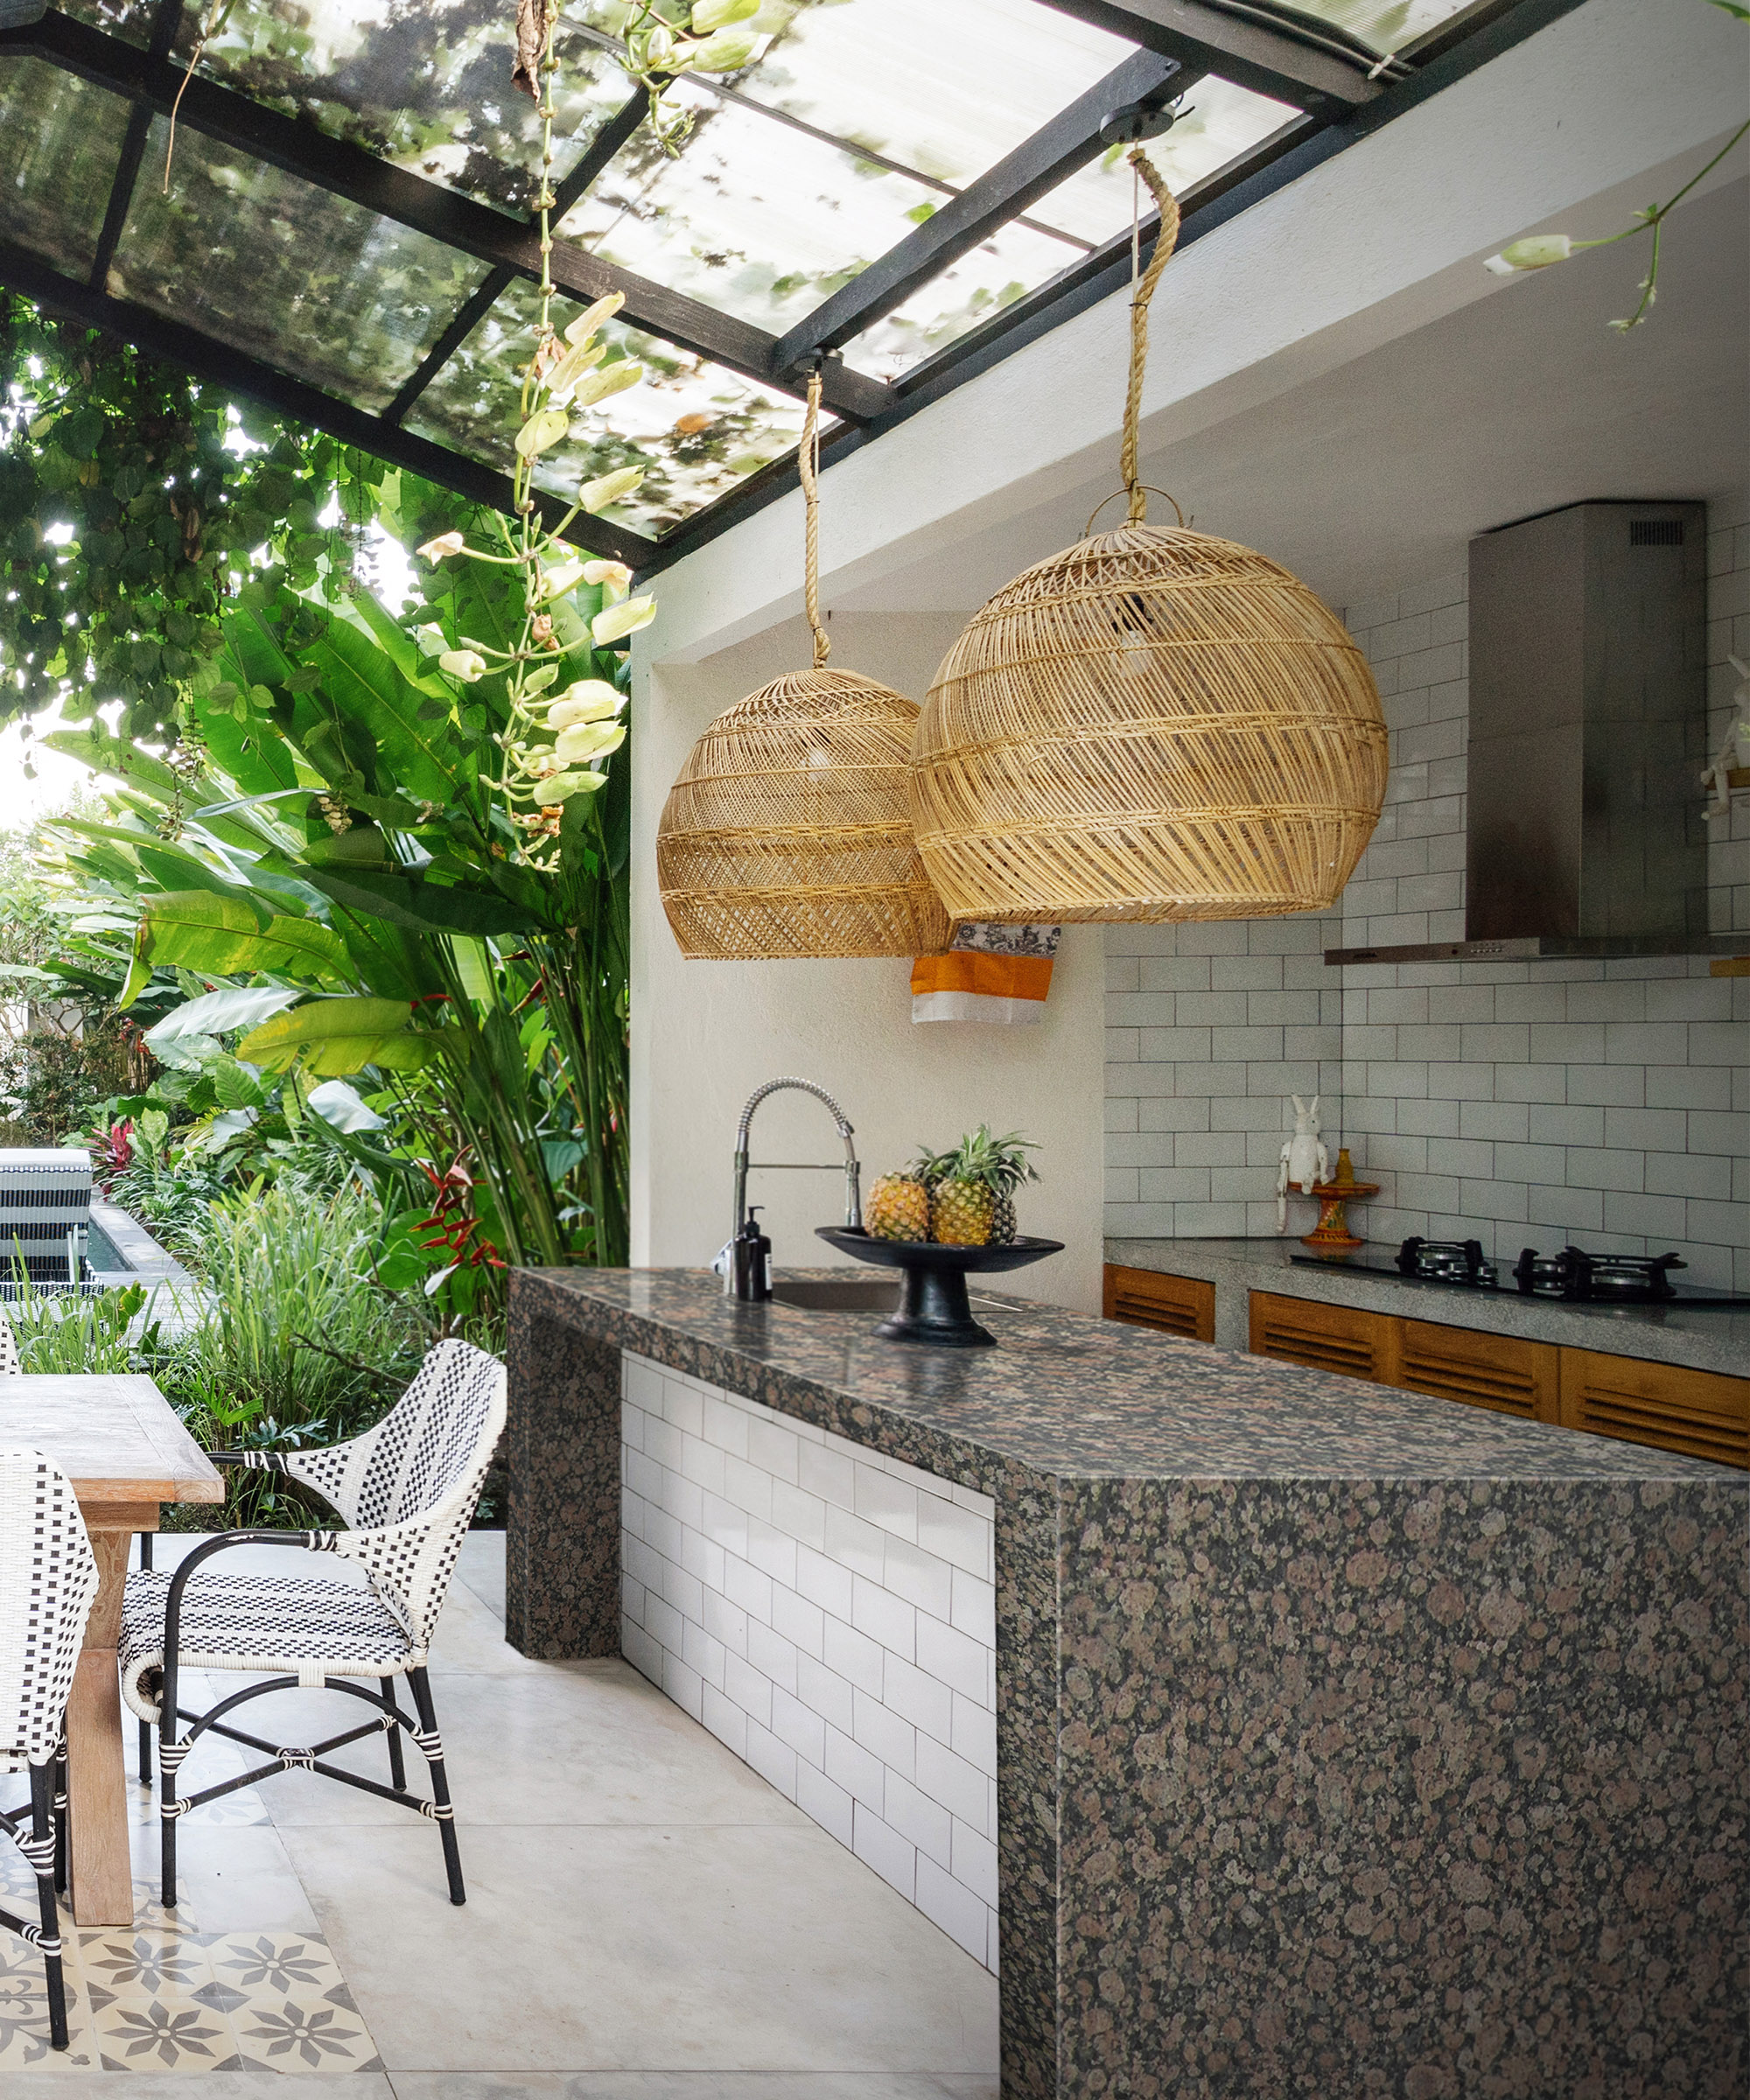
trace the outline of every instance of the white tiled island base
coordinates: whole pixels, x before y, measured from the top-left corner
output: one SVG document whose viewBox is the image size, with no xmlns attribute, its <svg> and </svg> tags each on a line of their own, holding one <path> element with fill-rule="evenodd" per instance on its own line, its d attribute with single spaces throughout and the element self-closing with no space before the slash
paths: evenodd
<svg viewBox="0 0 1750 2100">
<path fill-rule="evenodd" d="M 994 1555 L 992 1499 L 628 1352 L 622 1356 L 622 1650 L 630 1662 L 991 1971 L 998 1970 Z"/>
</svg>

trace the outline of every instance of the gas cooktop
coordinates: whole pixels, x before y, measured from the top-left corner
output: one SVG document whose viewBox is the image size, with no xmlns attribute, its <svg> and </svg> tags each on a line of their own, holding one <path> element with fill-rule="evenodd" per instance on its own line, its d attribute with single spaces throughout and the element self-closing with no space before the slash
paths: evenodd
<svg viewBox="0 0 1750 2100">
<path fill-rule="evenodd" d="M 1516 1292 L 1519 1295 L 1567 1302 L 1628 1306 L 1671 1306 L 1686 1310 L 1710 1307 L 1750 1308 L 1750 1296 L 1696 1284 L 1674 1284 L 1671 1273 L 1687 1265 L 1674 1251 L 1654 1257 L 1613 1253 L 1589 1254 L 1571 1245 L 1547 1256 L 1526 1247 L 1511 1267 L 1486 1256 L 1480 1241 L 1443 1242 L 1413 1236 L 1404 1241 L 1395 1256 L 1383 1247 L 1340 1256 L 1294 1255 L 1295 1264 L 1359 1271 L 1380 1278 L 1491 1292 Z"/>
</svg>

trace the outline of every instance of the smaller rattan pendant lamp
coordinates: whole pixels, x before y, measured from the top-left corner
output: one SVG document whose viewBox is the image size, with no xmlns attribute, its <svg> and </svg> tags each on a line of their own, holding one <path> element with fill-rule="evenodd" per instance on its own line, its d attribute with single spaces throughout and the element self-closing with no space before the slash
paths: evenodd
<svg viewBox="0 0 1750 2100">
<path fill-rule="evenodd" d="M 1139 149 L 1129 157 L 1161 209 L 1156 248 L 1134 291 L 1123 464 L 1129 520 L 1033 566 L 987 602 L 948 652 L 930 690 L 914 741 L 910 806 L 922 863 L 954 919 L 1005 922 L 1222 920 L 1292 914 L 1330 906 L 1342 888 L 1377 822 L 1387 779 L 1387 732 L 1376 689 L 1362 655 L 1336 617 L 1291 572 L 1249 548 L 1192 531 L 1149 526 L 1136 457 L 1149 300 L 1178 235 L 1178 205 Z"/>
<path fill-rule="evenodd" d="M 814 667 L 780 678 L 725 710 L 702 733 L 671 789 L 657 830 L 657 872 L 664 909 L 683 955 L 694 960 L 912 956 L 945 948 L 951 929 L 916 852 L 907 802 L 907 759 L 919 708 L 902 695 L 854 672 L 827 668 L 830 644 L 819 618 L 817 575 L 819 372 L 811 377 L 799 465 L 806 506 L 806 604 L 814 640 Z"/>
</svg>

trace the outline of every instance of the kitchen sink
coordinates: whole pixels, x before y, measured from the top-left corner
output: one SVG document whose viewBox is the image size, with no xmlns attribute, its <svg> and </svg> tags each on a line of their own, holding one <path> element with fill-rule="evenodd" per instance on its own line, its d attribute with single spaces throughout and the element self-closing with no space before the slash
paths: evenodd
<svg viewBox="0 0 1750 2100">
<path fill-rule="evenodd" d="M 899 1278 L 851 1275 L 843 1278 L 778 1278 L 773 1284 L 773 1300 L 802 1310 L 866 1311 L 886 1312 L 896 1312 L 900 1297 Z"/>
</svg>

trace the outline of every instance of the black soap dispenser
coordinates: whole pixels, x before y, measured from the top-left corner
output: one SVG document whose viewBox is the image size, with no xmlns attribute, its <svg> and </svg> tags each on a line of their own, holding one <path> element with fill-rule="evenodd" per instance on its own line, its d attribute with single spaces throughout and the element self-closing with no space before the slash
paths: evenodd
<svg viewBox="0 0 1750 2100">
<path fill-rule="evenodd" d="M 758 1206 L 749 1206 L 746 1217 L 731 1244 L 733 1295 L 741 1301 L 768 1302 L 772 1297 L 771 1268 L 772 1242 L 757 1224 Z"/>
</svg>

